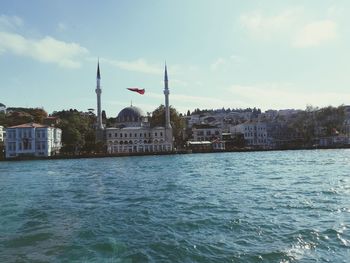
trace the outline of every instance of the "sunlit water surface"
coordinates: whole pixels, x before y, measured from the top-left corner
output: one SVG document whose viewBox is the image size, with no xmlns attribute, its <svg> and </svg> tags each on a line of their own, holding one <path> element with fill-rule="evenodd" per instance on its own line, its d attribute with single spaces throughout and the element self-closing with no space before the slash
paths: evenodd
<svg viewBox="0 0 350 263">
<path fill-rule="evenodd" d="M 350 150 L 318 150 L 312 151 L 287 151 L 154 156 L 93 159 L 5 162 L 0 162 L 0 262 L 349 262 L 350 256 Z"/>
</svg>

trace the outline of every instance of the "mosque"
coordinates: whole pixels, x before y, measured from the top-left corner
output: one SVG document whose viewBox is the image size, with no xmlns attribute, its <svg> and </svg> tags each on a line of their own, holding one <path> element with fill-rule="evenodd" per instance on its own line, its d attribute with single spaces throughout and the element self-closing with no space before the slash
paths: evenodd
<svg viewBox="0 0 350 263">
<path fill-rule="evenodd" d="M 97 99 L 97 113 L 96 136 L 97 140 L 105 140 L 107 147 L 107 152 L 111 154 L 126 153 L 146 153 L 169 152 L 173 151 L 173 133 L 170 121 L 169 96 L 167 68 L 165 64 L 164 83 L 165 109 L 165 124 L 161 127 L 151 127 L 148 118 L 140 108 L 134 106 L 126 107 L 119 112 L 114 127 L 110 128 L 105 128 L 102 123 L 101 102 L 101 95 L 102 91 L 100 85 L 101 78 L 99 64 L 98 62 L 97 73 L 97 85 L 96 89 Z"/>
</svg>

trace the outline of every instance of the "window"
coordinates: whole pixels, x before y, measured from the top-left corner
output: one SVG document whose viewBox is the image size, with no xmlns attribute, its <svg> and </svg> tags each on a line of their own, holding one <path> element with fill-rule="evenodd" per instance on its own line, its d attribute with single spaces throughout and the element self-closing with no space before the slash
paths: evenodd
<svg viewBox="0 0 350 263">
<path fill-rule="evenodd" d="M 157 132 L 155 132 L 155 136 L 157 136 Z"/>
<path fill-rule="evenodd" d="M 160 136 L 163 136 L 163 134 L 164 133 L 160 132 Z"/>
</svg>

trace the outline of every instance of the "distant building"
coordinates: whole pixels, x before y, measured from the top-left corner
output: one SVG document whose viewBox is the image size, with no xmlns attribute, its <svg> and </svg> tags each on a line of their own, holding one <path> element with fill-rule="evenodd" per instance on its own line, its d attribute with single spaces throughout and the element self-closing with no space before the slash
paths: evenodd
<svg viewBox="0 0 350 263">
<path fill-rule="evenodd" d="M 231 127 L 230 132 L 233 134 L 240 133 L 244 135 L 244 141 L 245 139 L 247 145 L 250 146 L 267 146 L 271 143 L 269 143 L 268 134 L 268 127 L 267 123 L 263 122 L 247 122 Z"/>
<path fill-rule="evenodd" d="M 326 147 L 342 146 L 350 144 L 349 143 L 349 139 L 347 136 L 341 135 L 335 135 L 331 136 L 323 137 L 319 138 L 319 146 Z"/>
<path fill-rule="evenodd" d="M 278 111 L 276 110 L 270 110 L 272 109 L 265 111 L 265 113 L 264 113 L 267 119 L 271 120 L 275 119 L 278 115 Z"/>
<path fill-rule="evenodd" d="M 134 106 L 124 108 L 118 115 L 117 118 L 116 128 L 106 128 L 107 146 L 107 153 L 114 153 L 145 152 L 161 152 L 172 151 L 172 141 L 167 140 L 167 132 L 165 127 L 157 127 L 151 128 L 147 118 L 140 109 Z"/>
<path fill-rule="evenodd" d="M 102 123 L 101 102 L 101 95 L 102 91 L 100 85 L 101 78 L 99 65 L 98 63 L 97 74 L 97 86 L 96 90 L 97 98 L 97 114 L 96 135 L 96 139 L 101 141 L 101 138 L 105 137 L 107 148 L 107 152 L 111 154 L 118 153 L 132 153 L 155 152 L 169 152 L 173 151 L 173 132 L 170 120 L 169 91 L 168 86 L 168 79 L 167 68 L 165 64 L 164 81 L 165 111 L 165 121 L 164 126 L 158 127 L 151 127 L 147 116 L 142 111 L 142 110 L 134 106 L 127 107 L 120 111 L 116 119 L 115 127 L 111 128 L 104 128 Z"/>
<path fill-rule="evenodd" d="M 34 123 L 24 124 L 10 127 L 6 129 L 6 145 L 5 143 L 6 158 L 9 158 L 25 156 L 39 156 L 45 157 L 54 155 L 58 153 L 61 147 L 61 129 Z"/>
<path fill-rule="evenodd" d="M 0 113 L 3 112 L 1 113 L 6 113 L 6 106 L 4 104 L 0 103 Z"/>
<path fill-rule="evenodd" d="M 225 149 L 225 142 L 223 141 L 216 140 L 214 141 L 188 141 L 187 143 L 187 147 L 194 152 L 203 152 L 220 151 L 224 151 Z"/>
<path fill-rule="evenodd" d="M 191 141 L 212 141 L 218 139 L 222 140 L 222 129 L 217 127 L 215 127 L 208 125 L 194 125 L 192 128 L 192 137 Z"/>
<path fill-rule="evenodd" d="M 0 126 L 0 142 L 3 142 L 5 139 L 5 133 L 6 135 L 5 130 L 3 126 Z"/>
</svg>

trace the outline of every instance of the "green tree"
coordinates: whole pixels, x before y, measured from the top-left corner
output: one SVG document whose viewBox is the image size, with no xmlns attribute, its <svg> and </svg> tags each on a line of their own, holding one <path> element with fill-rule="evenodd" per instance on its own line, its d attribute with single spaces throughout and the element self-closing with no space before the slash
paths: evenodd
<svg viewBox="0 0 350 263">
<path fill-rule="evenodd" d="M 176 109 L 171 106 L 170 107 L 170 120 L 173 130 L 173 134 L 175 141 L 175 147 L 180 148 L 184 145 L 183 136 L 184 129 L 185 125 L 184 121 L 180 116 Z M 155 109 L 152 113 L 151 120 L 150 118 L 151 127 L 161 126 L 165 127 L 165 109 L 164 105 L 160 105 L 159 107 Z"/>
<path fill-rule="evenodd" d="M 70 153 L 93 152 L 95 147 L 95 142 L 94 129 L 93 125 L 95 122 L 95 116 L 87 113 L 79 112 L 76 110 L 71 109 L 68 111 L 64 110 L 59 112 L 54 112 L 51 116 L 59 117 L 61 121 L 57 126 L 62 129 L 62 141 L 63 147 L 62 152 Z"/>
<path fill-rule="evenodd" d="M 44 110 L 40 108 L 24 108 L 21 107 L 17 108 L 9 108 L 7 114 L 1 113 L 0 116 L 0 125 L 7 127 L 33 122 L 37 123 L 42 124 L 44 120 L 47 116 L 47 112 Z"/>
</svg>

